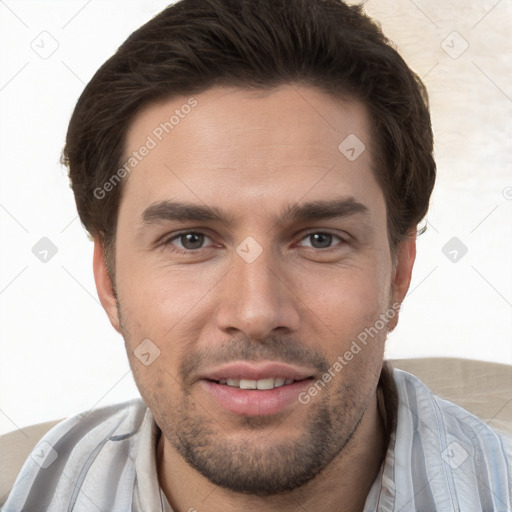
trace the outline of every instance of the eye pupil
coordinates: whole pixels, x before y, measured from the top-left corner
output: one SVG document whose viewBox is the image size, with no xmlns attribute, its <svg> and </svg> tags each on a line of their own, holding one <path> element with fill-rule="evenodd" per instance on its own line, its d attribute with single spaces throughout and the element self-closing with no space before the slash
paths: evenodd
<svg viewBox="0 0 512 512">
<path fill-rule="evenodd" d="M 327 233 L 315 233 L 311 235 L 310 236 L 313 247 L 318 248 L 325 248 L 330 246 L 332 242 L 332 235 Z"/>
<path fill-rule="evenodd" d="M 197 233 L 188 233 L 181 235 L 181 240 L 180 240 L 184 248 L 189 249 L 196 249 L 201 247 L 203 243 L 204 239 L 204 235 Z"/>
</svg>

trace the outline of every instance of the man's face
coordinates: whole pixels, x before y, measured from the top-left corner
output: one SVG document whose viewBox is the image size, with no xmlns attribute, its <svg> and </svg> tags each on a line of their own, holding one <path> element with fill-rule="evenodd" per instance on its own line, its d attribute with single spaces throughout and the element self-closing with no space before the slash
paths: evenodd
<svg viewBox="0 0 512 512">
<path fill-rule="evenodd" d="M 182 108 L 190 98 L 176 98 L 147 107 L 131 124 L 126 143 L 127 156 L 145 146 L 153 146 L 129 174 L 120 204 L 116 244 L 116 284 L 118 303 L 102 296 L 114 326 L 122 331 L 134 377 L 170 448 L 211 481 L 234 490 L 264 495 L 295 488 L 312 478 L 342 451 L 374 397 L 382 363 L 385 336 L 393 320 L 382 327 L 382 317 L 400 297 L 393 284 L 396 271 L 392 264 L 386 228 L 386 207 L 383 194 L 373 175 L 369 121 L 364 107 L 357 102 L 336 100 L 314 89 L 287 85 L 266 93 L 216 87 L 195 96 L 195 107 Z M 158 127 L 179 109 L 179 122 L 158 140 Z M 373 327 L 366 344 L 353 341 Z M 349 147 L 339 145 L 353 133 L 367 148 L 351 136 Z"/>
</svg>

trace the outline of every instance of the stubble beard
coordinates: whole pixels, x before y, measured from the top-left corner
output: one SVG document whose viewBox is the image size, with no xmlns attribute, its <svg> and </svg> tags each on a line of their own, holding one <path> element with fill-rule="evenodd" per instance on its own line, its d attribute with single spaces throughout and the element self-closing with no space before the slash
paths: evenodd
<svg viewBox="0 0 512 512">
<path fill-rule="evenodd" d="M 361 404 L 355 409 L 354 390 L 344 389 L 339 391 L 339 400 L 329 406 L 324 400 L 309 405 L 308 417 L 300 435 L 294 439 L 272 443 L 267 439 L 277 429 L 281 428 L 279 422 L 261 421 L 257 418 L 246 418 L 242 427 L 247 433 L 243 440 L 233 440 L 223 434 L 222 426 L 205 414 L 193 414 L 203 410 L 191 405 L 189 400 L 185 399 L 178 408 L 173 411 L 172 416 L 161 415 L 159 424 L 165 437 L 188 464 L 214 484 L 235 492 L 260 496 L 279 495 L 301 487 L 314 478 L 340 454 L 354 434 L 366 408 L 366 404 Z M 286 422 L 287 416 L 280 421 Z"/>
</svg>

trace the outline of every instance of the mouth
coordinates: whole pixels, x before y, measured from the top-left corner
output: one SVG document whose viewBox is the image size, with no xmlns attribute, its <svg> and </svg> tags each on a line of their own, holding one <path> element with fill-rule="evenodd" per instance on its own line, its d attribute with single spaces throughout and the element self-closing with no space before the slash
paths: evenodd
<svg viewBox="0 0 512 512">
<path fill-rule="evenodd" d="M 299 393 L 311 385 L 314 378 L 314 373 L 311 369 L 275 362 L 256 362 L 235 362 L 213 370 L 202 376 L 200 381 L 204 390 L 224 412 L 229 412 L 237 415 L 256 416 L 276 414 L 284 410 L 300 406 L 298 399 Z"/>
<path fill-rule="evenodd" d="M 269 390 L 292 384 L 295 382 L 299 382 L 312 379 L 312 376 L 305 379 L 296 379 L 281 377 L 270 377 L 256 380 L 247 378 L 237 379 L 232 378 L 215 380 L 211 381 L 222 385 L 247 390 Z"/>
</svg>

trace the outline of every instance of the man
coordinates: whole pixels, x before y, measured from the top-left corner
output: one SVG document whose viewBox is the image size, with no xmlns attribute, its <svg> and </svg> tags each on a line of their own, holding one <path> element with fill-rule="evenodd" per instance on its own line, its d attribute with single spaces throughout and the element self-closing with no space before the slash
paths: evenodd
<svg viewBox="0 0 512 512">
<path fill-rule="evenodd" d="M 417 378 L 383 364 L 385 337 L 397 324 L 400 306 L 410 284 L 418 222 L 425 216 L 435 178 L 431 129 L 425 89 L 378 29 L 359 9 L 333 0 L 181 0 L 135 32 L 99 70 L 81 95 L 70 123 L 64 153 L 81 220 L 94 239 L 94 273 L 99 297 L 114 328 L 124 337 L 133 374 L 143 399 L 94 411 L 59 423 L 42 441 L 46 463 L 28 458 L 3 509 L 7 511 L 240 511 L 395 511 L 512 510 L 510 442 L 463 409 L 435 397 Z M 449 464 L 454 456 L 465 463 Z"/>
</svg>

